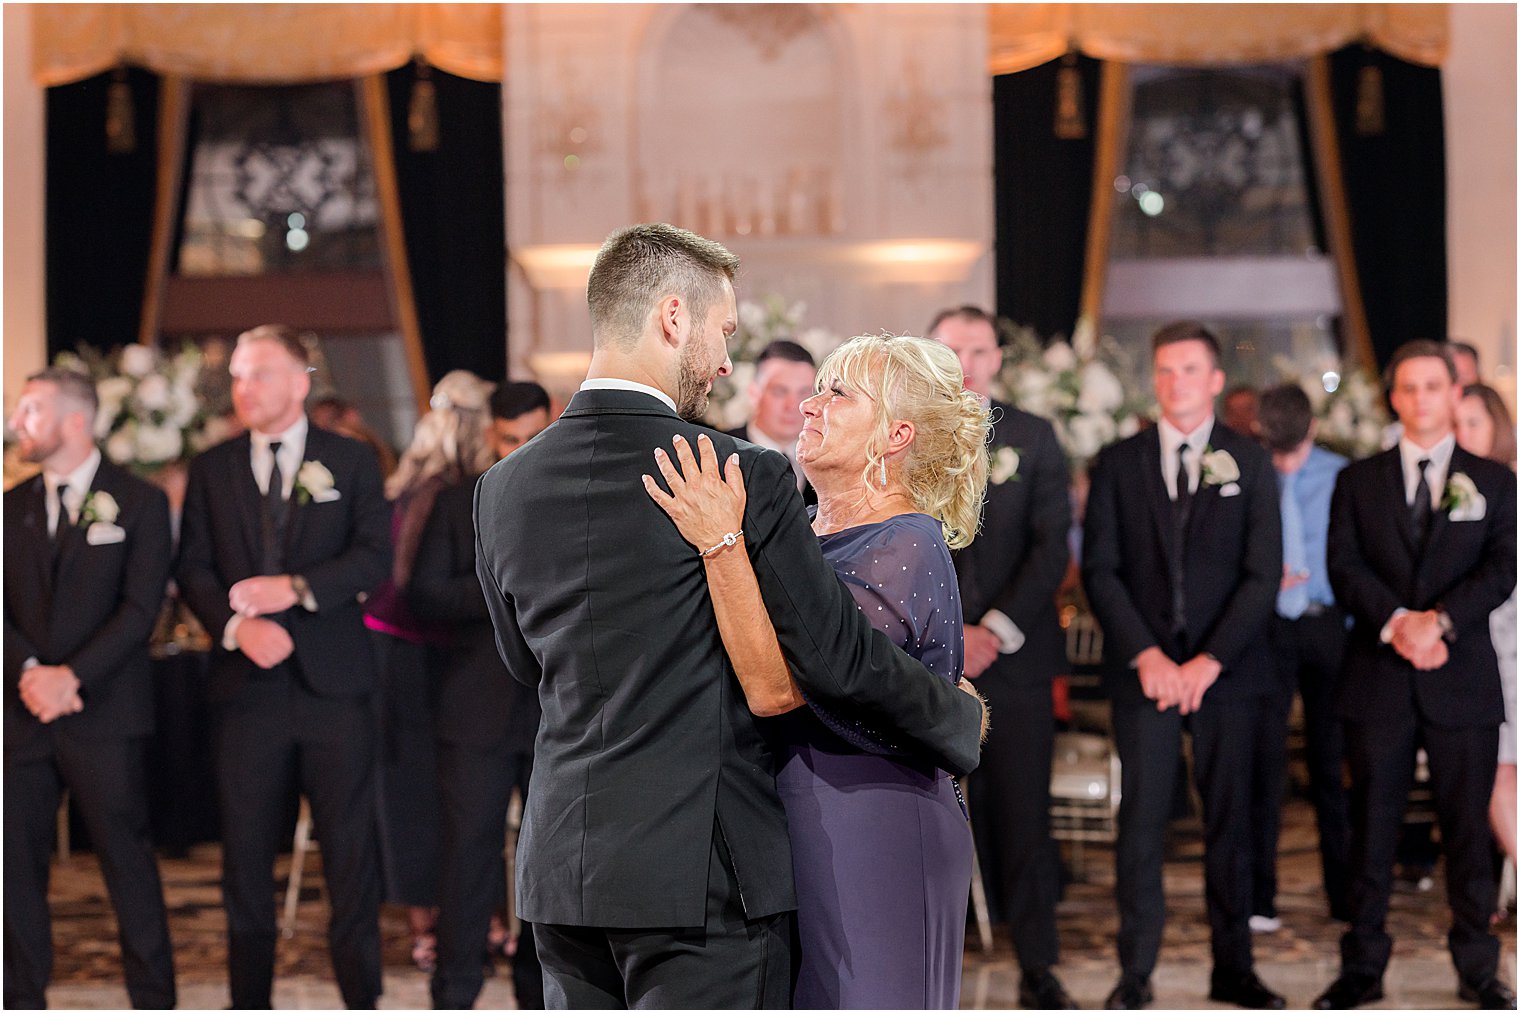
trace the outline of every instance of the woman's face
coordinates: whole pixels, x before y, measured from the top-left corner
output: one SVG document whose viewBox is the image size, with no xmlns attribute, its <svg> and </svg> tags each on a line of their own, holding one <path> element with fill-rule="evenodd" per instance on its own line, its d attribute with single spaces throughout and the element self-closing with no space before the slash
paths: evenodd
<svg viewBox="0 0 1520 1013">
<path fill-rule="evenodd" d="M 1473 394 L 1460 399 L 1456 412 L 1456 440 L 1462 448 L 1475 456 L 1487 458 L 1492 452 L 1495 440 L 1495 425 L 1481 398 Z"/>
<path fill-rule="evenodd" d="M 816 474 L 837 471 L 847 471 L 859 476 L 866 466 L 868 448 L 876 428 L 876 406 L 874 401 L 862 391 L 832 377 L 826 380 L 823 390 L 801 403 L 804 425 L 797 442 L 797 459 L 810 479 Z"/>
</svg>

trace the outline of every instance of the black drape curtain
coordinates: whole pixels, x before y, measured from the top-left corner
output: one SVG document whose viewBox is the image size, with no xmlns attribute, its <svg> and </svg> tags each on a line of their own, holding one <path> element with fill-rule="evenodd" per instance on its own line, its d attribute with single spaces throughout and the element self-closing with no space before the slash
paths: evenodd
<svg viewBox="0 0 1520 1013">
<path fill-rule="evenodd" d="M 1015 323 L 1032 327 L 1042 338 L 1071 333 L 1079 313 L 1088 234 L 1097 134 L 1101 61 L 1078 56 L 1085 137 L 1062 140 L 1055 133 L 1058 79 L 1063 61 L 1058 60 L 1025 71 L 994 77 L 994 147 L 997 313 Z"/>
<path fill-rule="evenodd" d="M 412 151 L 407 118 L 419 69 L 413 64 L 387 74 L 397 177 L 406 246 L 430 382 L 452 369 L 467 369 L 489 380 L 502 381 L 506 370 L 506 251 L 504 213 L 504 179 L 500 84 L 471 81 L 429 67 L 426 71 L 436 89 L 438 147 L 432 151 Z"/>
<path fill-rule="evenodd" d="M 1445 340 L 1448 308 L 1444 134 L 1440 70 L 1419 66 L 1362 46 L 1352 46 L 1330 55 L 1332 103 L 1340 149 L 1353 249 L 1373 348 L 1380 369 L 1399 345 L 1416 338 Z M 1358 129 L 1357 104 L 1363 67 L 1371 64 L 1381 73 L 1383 130 L 1368 135 Z"/>
<path fill-rule="evenodd" d="M 105 350 L 137 340 L 151 244 L 157 172 L 159 77 L 134 67 L 123 74 L 130 93 L 135 142 L 131 151 L 116 153 L 107 150 L 107 107 L 113 71 L 75 83 L 48 88 L 46 97 L 45 209 L 47 350 L 49 358 L 85 343 Z"/>
</svg>

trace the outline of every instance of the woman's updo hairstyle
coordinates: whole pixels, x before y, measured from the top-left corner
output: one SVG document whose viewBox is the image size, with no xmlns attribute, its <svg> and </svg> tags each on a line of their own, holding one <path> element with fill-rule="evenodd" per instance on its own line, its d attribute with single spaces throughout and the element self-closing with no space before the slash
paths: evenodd
<svg viewBox="0 0 1520 1013">
<path fill-rule="evenodd" d="M 887 464 L 918 510 L 940 519 L 948 546 L 959 549 L 971 543 L 977 532 L 988 477 L 988 442 L 991 430 L 990 414 L 978 395 L 963 389 L 963 375 L 956 355 L 946 346 L 931 339 L 910 336 L 864 335 L 846 341 L 827 357 L 818 370 L 818 390 L 824 390 L 836 380 L 869 396 L 875 405 L 877 428 L 868 448 L 862 476 L 866 485 L 880 488 L 888 434 L 894 420 L 913 424 L 916 435 L 899 465 Z"/>
</svg>

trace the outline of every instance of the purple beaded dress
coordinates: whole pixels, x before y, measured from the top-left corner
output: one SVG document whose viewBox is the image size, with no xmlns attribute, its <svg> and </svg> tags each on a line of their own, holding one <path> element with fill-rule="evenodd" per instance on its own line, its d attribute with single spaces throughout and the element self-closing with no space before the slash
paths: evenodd
<svg viewBox="0 0 1520 1013">
<path fill-rule="evenodd" d="M 901 752 L 854 715 L 805 706 L 777 719 L 774 725 L 782 767 L 776 781 L 788 818 L 798 898 L 799 976 L 794 997 L 795 1008 L 958 1008 L 962 957 L 973 844 L 965 812 L 949 774 Z M 936 675 L 954 682 L 963 667 L 963 628 L 954 569 L 937 520 L 916 512 L 821 537 L 822 551 L 873 624 Z"/>
</svg>

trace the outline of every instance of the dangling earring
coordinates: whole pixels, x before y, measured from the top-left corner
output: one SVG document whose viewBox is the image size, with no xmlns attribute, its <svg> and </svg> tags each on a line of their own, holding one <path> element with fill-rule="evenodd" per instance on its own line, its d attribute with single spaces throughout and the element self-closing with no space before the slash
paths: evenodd
<svg viewBox="0 0 1520 1013">
<path fill-rule="evenodd" d="M 886 459 L 884 455 L 880 461 L 880 483 L 882 488 L 885 489 L 888 483 Z"/>
</svg>

